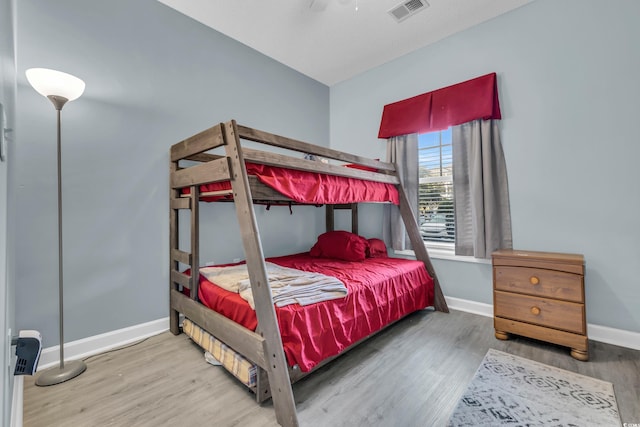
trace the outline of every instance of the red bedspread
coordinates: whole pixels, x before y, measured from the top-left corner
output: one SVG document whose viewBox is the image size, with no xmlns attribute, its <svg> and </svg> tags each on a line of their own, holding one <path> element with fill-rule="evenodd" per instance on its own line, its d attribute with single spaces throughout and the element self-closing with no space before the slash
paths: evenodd
<svg viewBox="0 0 640 427">
<path fill-rule="evenodd" d="M 303 372 L 307 372 L 324 359 L 338 354 L 352 344 L 410 313 L 433 305 L 433 280 L 428 274 L 422 262 L 395 258 L 368 258 L 361 263 L 311 257 L 308 253 L 266 259 L 281 266 L 316 272 L 336 277 L 344 282 L 349 292 L 348 297 L 305 306 L 294 304 L 276 309 L 286 357 L 290 366 L 298 365 Z M 254 331 L 257 325 L 256 314 L 238 294 L 228 292 L 200 276 L 199 298 L 203 304 Z"/>
<path fill-rule="evenodd" d="M 248 175 L 255 175 L 264 184 L 297 202 L 313 204 L 341 204 L 361 202 L 390 202 L 399 205 L 399 197 L 395 185 L 371 181 L 289 169 L 285 168 L 255 164 L 247 162 L 246 166 Z M 201 185 L 201 192 L 209 192 L 232 189 L 229 181 Z M 230 196 L 214 196 L 201 198 L 205 201 L 214 201 L 226 198 L 233 198 Z M 189 189 L 185 188 L 183 192 L 188 193 Z"/>
</svg>

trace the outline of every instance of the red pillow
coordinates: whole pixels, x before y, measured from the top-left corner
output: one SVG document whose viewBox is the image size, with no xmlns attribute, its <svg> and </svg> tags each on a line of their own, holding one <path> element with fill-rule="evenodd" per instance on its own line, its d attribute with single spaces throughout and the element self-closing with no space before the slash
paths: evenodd
<svg viewBox="0 0 640 427">
<path fill-rule="evenodd" d="M 386 244 L 381 240 L 376 238 L 368 239 L 368 249 L 367 253 L 368 257 L 373 258 L 388 258 L 388 254 Z"/>
<path fill-rule="evenodd" d="M 348 261 L 363 261 L 366 257 L 368 245 L 367 239 L 356 234 L 345 231 L 330 231 L 319 236 L 317 241 L 310 251 L 310 255 L 314 257 L 333 258 Z"/>
</svg>

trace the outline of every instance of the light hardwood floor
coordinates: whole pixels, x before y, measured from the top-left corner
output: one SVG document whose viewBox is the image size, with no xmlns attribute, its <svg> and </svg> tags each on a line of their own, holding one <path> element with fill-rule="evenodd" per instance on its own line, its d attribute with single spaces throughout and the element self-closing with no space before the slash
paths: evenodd
<svg viewBox="0 0 640 427">
<path fill-rule="evenodd" d="M 613 383 L 623 423 L 640 423 L 640 352 L 597 342 L 590 342 L 590 362 L 579 362 L 570 357 L 568 349 L 521 338 L 504 341 L 494 339 L 492 319 L 456 311 L 446 314 L 425 310 L 411 315 L 293 386 L 300 425 L 305 426 L 444 426 L 488 349 L 493 348 Z M 85 426 L 277 426 L 271 401 L 259 406 L 249 391 L 222 368 L 209 365 L 204 360 L 201 350 L 184 335 L 174 336 L 167 332 L 130 347 L 89 358 L 87 371 L 69 382 L 49 387 L 37 387 L 29 376 L 25 380 L 24 427 Z"/>
</svg>

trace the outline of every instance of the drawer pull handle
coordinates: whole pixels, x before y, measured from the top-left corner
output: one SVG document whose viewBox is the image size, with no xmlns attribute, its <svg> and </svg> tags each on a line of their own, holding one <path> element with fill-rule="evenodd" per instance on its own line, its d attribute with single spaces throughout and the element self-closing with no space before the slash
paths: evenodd
<svg viewBox="0 0 640 427">
<path fill-rule="evenodd" d="M 536 285 L 539 284 L 540 281 L 538 277 L 534 276 L 531 276 L 530 278 L 530 282 L 532 285 Z"/>
<path fill-rule="evenodd" d="M 541 311 L 539 307 L 533 306 L 532 308 L 531 306 L 530 312 L 534 315 L 539 315 Z"/>
</svg>

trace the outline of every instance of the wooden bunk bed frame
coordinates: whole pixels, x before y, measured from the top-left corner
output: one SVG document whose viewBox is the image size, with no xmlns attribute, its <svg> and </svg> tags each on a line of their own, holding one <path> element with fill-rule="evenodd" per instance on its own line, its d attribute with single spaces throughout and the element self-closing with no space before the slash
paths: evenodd
<svg viewBox="0 0 640 427">
<path fill-rule="evenodd" d="M 179 320 L 180 313 L 258 366 L 256 396 L 258 403 L 272 396 L 277 420 L 282 426 L 298 426 L 291 384 L 308 374 L 287 366 L 267 275 L 262 246 L 253 206 L 253 202 L 284 203 L 295 203 L 289 198 L 262 184 L 254 177 L 247 174 L 245 161 L 267 165 L 394 184 L 398 189 L 400 201 L 399 209 L 417 259 L 423 262 L 434 281 L 434 305 L 436 310 L 449 312 L 436 275 L 421 237 L 415 216 L 409 205 L 405 191 L 396 174 L 394 164 L 374 160 L 303 142 L 239 125 L 234 120 L 214 126 L 172 146 L 170 153 L 170 331 L 176 335 L 181 332 Z M 258 322 L 258 330 L 253 332 L 217 313 L 198 302 L 199 270 L 199 201 L 201 197 L 231 195 L 236 206 Z M 241 139 L 377 169 L 379 173 L 307 160 L 273 152 L 242 148 Z M 179 249 L 179 210 L 190 210 L 190 253 Z M 357 233 L 357 204 L 351 205 L 327 205 L 327 230 L 333 230 L 333 210 L 341 208 L 352 208 L 352 230 Z M 231 190 L 212 193 L 200 193 L 200 185 L 227 180 L 231 182 Z M 223 146 L 226 155 L 209 154 L 205 152 Z M 180 264 L 189 266 L 192 274 L 186 275 L 180 271 Z M 184 166 L 179 163 L 184 160 L 195 161 L 196 165 Z M 182 188 L 190 188 L 189 194 L 182 194 Z M 183 287 L 189 289 L 189 297 L 182 292 Z M 331 358 L 319 364 L 314 370 L 328 362 Z"/>
</svg>

